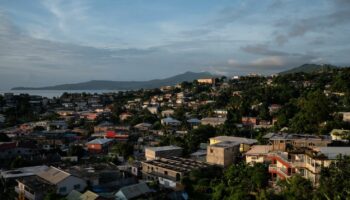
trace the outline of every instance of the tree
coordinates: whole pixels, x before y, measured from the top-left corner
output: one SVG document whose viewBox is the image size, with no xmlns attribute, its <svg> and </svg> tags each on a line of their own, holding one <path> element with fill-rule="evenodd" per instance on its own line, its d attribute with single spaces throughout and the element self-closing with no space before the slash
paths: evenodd
<svg viewBox="0 0 350 200">
<path fill-rule="evenodd" d="M 321 169 L 320 183 L 319 187 L 317 191 L 318 195 L 321 199 L 335 199 L 333 200 L 347 199 L 350 195 L 350 156 L 339 156 L 336 162 L 332 163 L 329 167 Z"/>
<path fill-rule="evenodd" d="M 262 164 L 258 164 L 254 166 L 249 166 L 245 164 L 241 163 L 242 164 L 232 165 L 227 169 L 225 170 L 224 175 L 220 182 L 213 187 L 212 199 L 235 199 L 239 200 L 244 199 L 252 199 L 260 197 L 262 198 L 265 194 L 265 197 L 272 196 L 265 191 L 267 187 L 268 183 L 268 178 L 267 167 Z M 259 193 L 265 193 L 263 194 Z"/>
<path fill-rule="evenodd" d="M 78 156 L 78 158 L 80 158 L 84 156 L 85 152 L 85 151 L 82 146 L 74 145 L 72 146 L 70 146 L 68 153 L 69 156 Z"/>
<path fill-rule="evenodd" d="M 45 195 L 44 200 L 63 200 L 66 199 L 60 196 L 54 192 L 53 191 L 51 192 L 52 191 L 49 192 Z"/>
<path fill-rule="evenodd" d="M 278 183 L 280 185 L 281 189 L 281 195 L 287 200 L 309 200 L 313 198 L 313 187 L 311 181 L 304 178 L 299 175 L 295 175 L 290 178 L 282 181 Z"/>
<path fill-rule="evenodd" d="M 22 167 L 25 165 L 25 161 L 24 160 L 21 156 L 17 156 L 11 163 L 11 168 L 13 169 L 17 168 Z"/>
<path fill-rule="evenodd" d="M 128 157 L 133 155 L 133 150 L 134 152 L 133 145 L 129 143 L 117 143 L 113 145 L 111 151 L 112 152 L 124 157 L 124 158 L 128 158 Z"/>
<path fill-rule="evenodd" d="M 194 129 L 188 132 L 185 137 L 185 144 L 187 148 L 184 149 L 188 151 L 188 152 L 192 152 L 196 150 L 197 150 L 198 146 L 203 142 L 207 142 L 209 139 L 210 138 L 215 136 L 216 134 L 216 129 L 213 127 L 209 125 L 202 125 L 195 129 Z"/>
<path fill-rule="evenodd" d="M 0 142 L 10 142 L 11 140 L 6 134 L 2 133 L 0 133 Z"/>
<path fill-rule="evenodd" d="M 298 133 L 316 133 L 319 131 L 319 127 L 321 123 L 326 121 L 330 118 L 331 108 L 331 104 L 324 94 L 320 91 L 315 91 L 309 93 L 306 98 L 300 98 L 298 104 L 300 111 L 293 117 L 291 126 L 292 130 Z"/>
</svg>

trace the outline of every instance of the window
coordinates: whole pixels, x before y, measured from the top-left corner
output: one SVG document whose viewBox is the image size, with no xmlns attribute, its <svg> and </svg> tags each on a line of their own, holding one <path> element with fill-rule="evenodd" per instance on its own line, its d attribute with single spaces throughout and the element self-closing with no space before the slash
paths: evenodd
<svg viewBox="0 0 350 200">
<path fill-rule="evenodd" d="M 213 149 L 210 149 L 210 153 L 213 153 Z"/>
<path fill-rule="evenodd" d="M 74 184 L 74 189 L 76 190 L 80 189 L 80 184 L 76 184 L 75 186 Z"/>
<path fill-rule="evenodd" d="M 66 190 L 66 187 L 60 187 L 59 192 L 62 193 L 66 192 L 67 188 Z"/>
</svg>

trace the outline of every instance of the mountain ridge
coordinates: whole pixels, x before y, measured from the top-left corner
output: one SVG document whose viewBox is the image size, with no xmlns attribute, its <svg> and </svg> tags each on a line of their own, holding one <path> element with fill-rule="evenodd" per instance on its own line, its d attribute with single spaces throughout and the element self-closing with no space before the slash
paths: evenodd
<svg viewBox="0 0 350 200">
<path fill-rule="evenodd" d="M 175 85 L 184 81 L 192 81 L 201 78 L 218 77 L 208 72 L 195 72 L 187 71 L 187 72 L 166 78 L 162 79 L 154 79 L 146 81 L 121 81 L 99 80 L 92 80 L 84 82 L 67 84 L 61 84 L 52 86 L 38 87 L 15 87 L 10 90 L 128 90 L 141 89 L 141 88 L 145 89 L 158 88 L 164 86 L 171 85 Z"/>
<path fill-rule="evenodd" d="M 312 73 L 324 70 L 333 69 L 338 68 L 338 67 L 333 65 L 327 64 L 309 64 L 307 63 L 300 66 L 289 69 L 278 73 L 279 75 L 283 75 L 295 73 Z"/>
</svg>

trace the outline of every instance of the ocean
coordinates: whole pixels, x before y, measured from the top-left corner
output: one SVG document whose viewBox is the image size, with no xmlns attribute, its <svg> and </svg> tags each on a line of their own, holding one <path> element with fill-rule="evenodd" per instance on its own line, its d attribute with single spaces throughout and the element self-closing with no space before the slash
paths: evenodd
<svg viewBox="0 0 350 200">
<path fill-rule="evenodd" d="M 0 90 L 0 94 L 8 93 L 19 94 L 40 95 L 39 96 L 50 98 L 56 97 L 60 97 L 63 93 L 67 92 L 68 93 L 86 93 L 95 94 L 111 93 L 115 92 L 116 93 L 120 91 L 118 90 L 2 90 L 1 92 Z"/>
</svg>

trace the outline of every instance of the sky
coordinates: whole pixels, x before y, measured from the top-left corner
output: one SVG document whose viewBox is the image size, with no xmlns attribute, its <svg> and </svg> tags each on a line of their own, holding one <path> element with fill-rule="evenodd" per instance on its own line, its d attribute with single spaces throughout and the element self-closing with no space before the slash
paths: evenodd
<svg viewBox="0 0 350 200">
<path fill-rule="evenodd" d="M 205 71 L 225 76 L 242 75 L 250 73 L 273 74 L 306 63 L 326 63 L 343 66 L 349 65 L 350 45 L 350 0 L 344 0 L 140 0 L 0 0 L 0 89 L 7 89 L 18 86 L 36 87 L 93 80 L 146 80 L 168 77 L 188 71 L 200 72 Z"/>
</svg>

